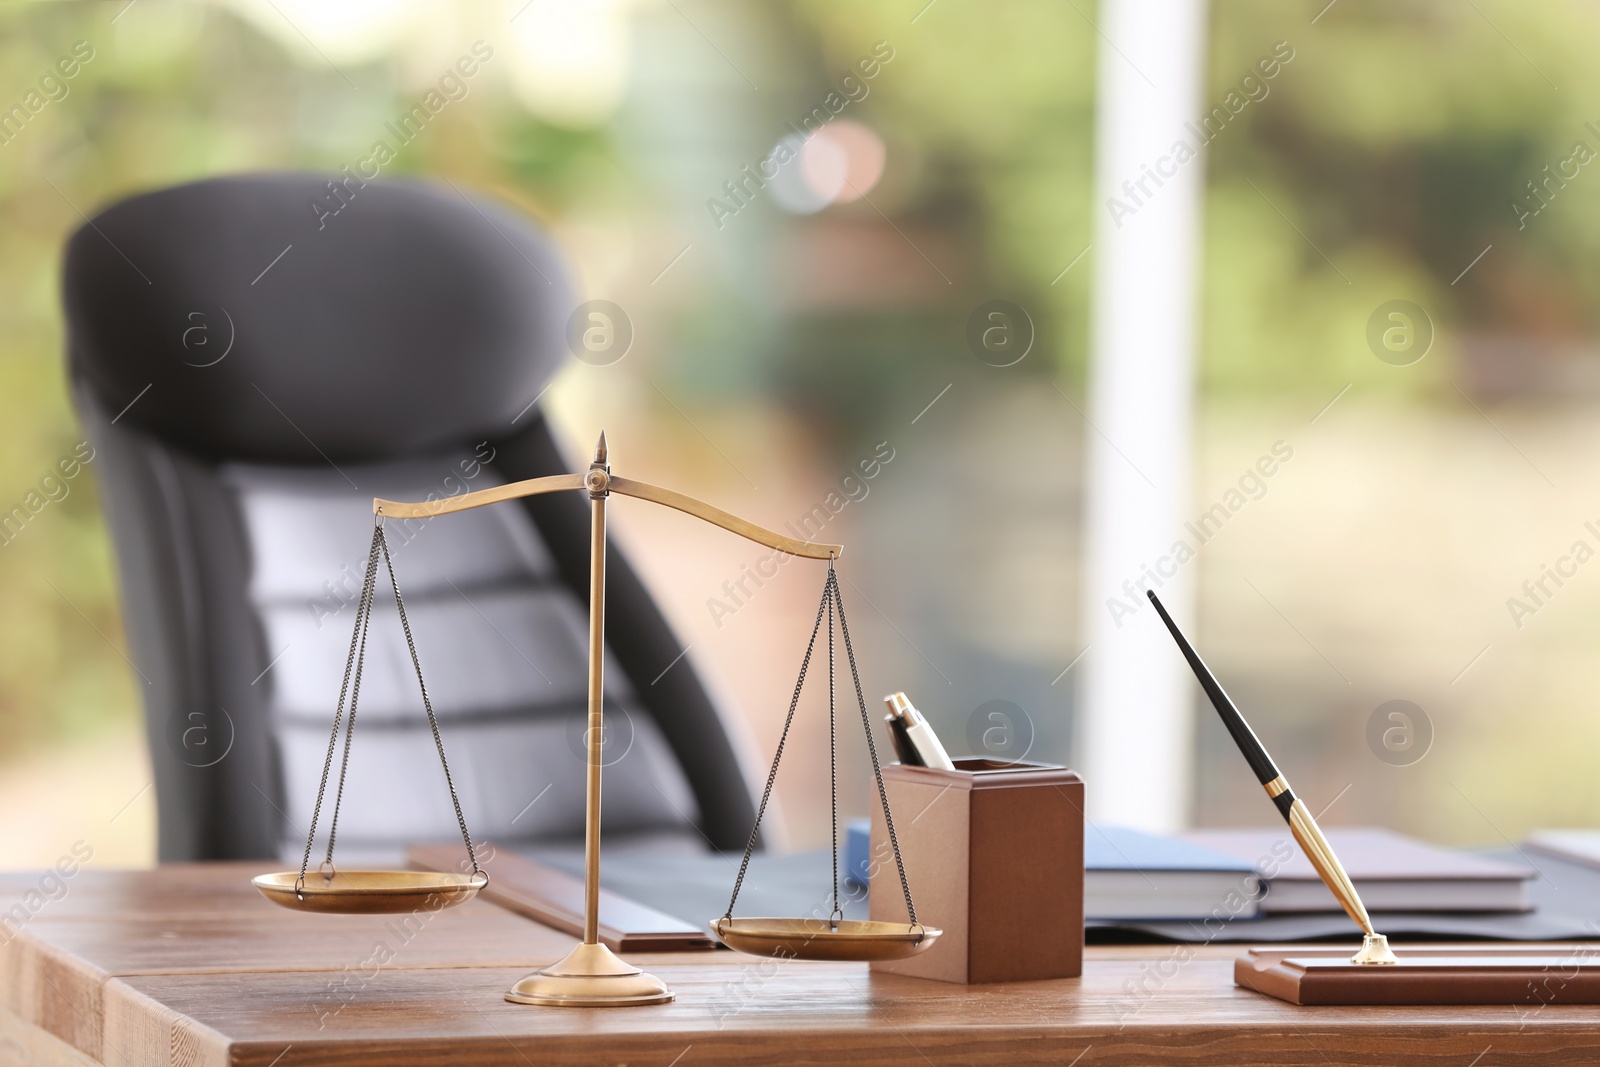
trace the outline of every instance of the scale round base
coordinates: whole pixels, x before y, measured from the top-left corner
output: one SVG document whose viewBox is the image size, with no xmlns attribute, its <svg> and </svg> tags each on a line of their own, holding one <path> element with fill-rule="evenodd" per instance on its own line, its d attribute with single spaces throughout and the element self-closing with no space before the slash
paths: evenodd
<svg viewBox="0 0 1600 1067">
<path fill-rule="evenodd" d="M 644 1005 L 664 1003 L 674 999 L 674 993 L 660 980 L 621 960 L 604 945 L 580 943 L 559 962 L 518 980 L 504 996 L 507 1001 L 528 1005 L 595 1007 Z"/>
</svg>

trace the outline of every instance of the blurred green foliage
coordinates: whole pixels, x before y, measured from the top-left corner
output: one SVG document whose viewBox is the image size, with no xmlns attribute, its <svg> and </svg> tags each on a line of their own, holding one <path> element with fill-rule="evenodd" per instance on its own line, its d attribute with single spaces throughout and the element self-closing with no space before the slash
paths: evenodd
<svg viewBox="0 0 1600 1067">
<path fill-rule="evenodd" d="M 1485 332 L 1570 340 L 1591 329 L 1600 301 L 1592 248 L 1600 229 L 1600 174 L 1583 173 L 1521 230 L 1512 199 L 1533 203 L 1525 183 L 1569 155 L 1579 139 L 1600 153 L 1600 107 L 1591 107 L 1597 72 L 1588 55 L 1600 11 L 1572 0 L 1536 5 L 1439 2 L 1217 0 L 1213 5 L 1202 111 L 1215 106 L 1281 40 L 1295 50 L 1263 99 L 1250 105 L 1208 146 L 1201 306 L 1202 387 L 1209 392 L 1331 394 L 1349 382 L 1403 396 L 1446 395 L 1460 341 Z M 1086 354 L 1089 262 L 1051 286 L 1048 281 L 1091 240 L 1095 204 L 1091 184 L 1095 10 L 1087 3 L 936 4 L 924 10 L 925 0 L 807 0 L 799 5 L 840 60 L 891 25 L 900 56 L 879 87 L 873 115 L 900 154 L 921 161 L 905 213 L 936 210 L 957 221 L 976 214 L 972 265 L 989 288 L 1044 312 L 1053 349 L 1070 381 L 1082 375 Z M 1363 341 L 1366 318 L 1380 303 L 1410 298 L 1430 310 L 1441 333 L 1435 357 L 1404 374 L 1373 359 Z M 1453 286 L 1458 275 L 1490 244 L 1493 250 Z"/>
</svg>

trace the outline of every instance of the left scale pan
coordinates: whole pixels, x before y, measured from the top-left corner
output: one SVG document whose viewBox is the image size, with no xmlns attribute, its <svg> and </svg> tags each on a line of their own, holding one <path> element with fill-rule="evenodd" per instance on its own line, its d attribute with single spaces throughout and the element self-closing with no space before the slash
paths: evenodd
<svg viewBox="0 0 1600 1067">
<path fill-rule="evenodd" d="M 329 877 L 314 872 L 302 882 L 299 872 L 291 871 L 260 875 L 251 882 L 269 901 L 296 911 L 338 914 L 385 914 L 440 910 L 470 901 L 488 881 L 488 876 L 418 871 L 386 870 L 334 871 Z"/>
<path fill-rule="evenodd" d="M 259 875 L 251 882 L 269 901 L 293 911 L 338 914 L 388 914 L 440 910 L 470 901 L 489 881 L 489 875 L 481 870 L 444 751 L 440 728 L 429 696 L 379 515 L 375 520 L 367 569 L 358 603 L 353 634 L 300 870 Z M 422 701 L 471 870 L 460 873 L 370 869 L 341 870 L 333 863 L 339 816 L 351 752 L 369 628 L 380 561 L 387 571 Z M 343 755 L 334 787 L 325 858 L 316 869 L 311 869 L 311 856 L 343 728 Z"/>
</svg>

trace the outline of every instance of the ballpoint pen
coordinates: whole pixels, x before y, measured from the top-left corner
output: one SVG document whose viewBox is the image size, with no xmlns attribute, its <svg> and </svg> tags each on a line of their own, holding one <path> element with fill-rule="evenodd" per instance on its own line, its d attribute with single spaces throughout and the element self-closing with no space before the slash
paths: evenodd
<svg viewBox="0 0 1600 1067">
<path fill-rule="evenodd" d="M 884 716 L 888 728 L 893 748 L 900 763 L 909 766 L 926 766 L 908 735 L 904 721 L 893 711 Z M 890 699 L 886 698 L 886 704 Z"/>
<path fill-rule="evenodd" d="M 1294 793 L 1247 722 L 1167 612 L 1154 591 L 1146 592 L 1247 762 L 1290 827 L 1293 836 L 1330 890 L 1364 933 L 1364 944 L 1351 961 L 1360 964 L 1398 964 L 1385 936 L 1377 932 L 1353 884 L 1307 806 Z"/>
<path fill-rule="evenodd" d="M 913 705 L 904 692 L 895 692 L 884 698 L 891 715 L 898 720 L 921 765 L 937 769 L 954 770 L 954 765 L 932 727 L 925 718 Z"/>
</svg>

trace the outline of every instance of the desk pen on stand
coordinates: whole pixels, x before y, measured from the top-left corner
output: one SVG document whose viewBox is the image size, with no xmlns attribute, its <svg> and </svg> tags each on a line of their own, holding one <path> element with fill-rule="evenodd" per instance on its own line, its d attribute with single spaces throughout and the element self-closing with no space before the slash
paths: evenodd
<svg viewBox="0 0 1600 1067">
<path fill-rule="evenodd" d="M 1318 873 L 1349 915 L 1364 931 L 1364 945 L 1351 961 L 1358 964 L 1393 964 L 1399 962 L 1384 935 L 1377 933 L 1351 880 L 1304 802 L 1294 795 L 1288 783 L 1239 711 L 1179 629 L 1153 591 L 1146 593 L 1167 627 L 1241 752 L 1288 824 L 1294 837 Z"/>
</svg>

